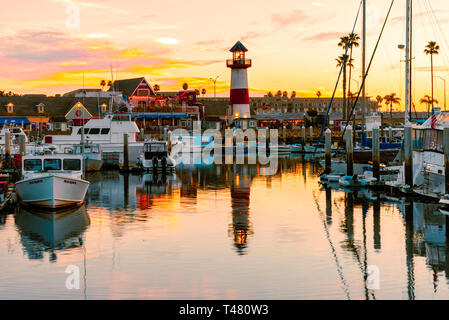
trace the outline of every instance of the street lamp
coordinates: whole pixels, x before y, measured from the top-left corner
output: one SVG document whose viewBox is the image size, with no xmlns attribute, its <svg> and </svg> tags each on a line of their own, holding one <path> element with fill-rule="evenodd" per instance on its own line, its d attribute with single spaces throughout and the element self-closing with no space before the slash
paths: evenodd
<svg viewBox="0 0 449 320">
<path fill-rule="evenodd" d="M 446 98 L 446 81 L 443 77 L 439 76 L 436 77 L 439 78 L 444 81 L 444 110 L 447 111 Z"/>
<path fill-rule="evenodd" d="M 218 75 L 214 78 L 216 79 L 212 78 L 210 78 L 214 83 L 214 101 L 216 101 L 216 82 L 219 76 Z"/>
</svg>

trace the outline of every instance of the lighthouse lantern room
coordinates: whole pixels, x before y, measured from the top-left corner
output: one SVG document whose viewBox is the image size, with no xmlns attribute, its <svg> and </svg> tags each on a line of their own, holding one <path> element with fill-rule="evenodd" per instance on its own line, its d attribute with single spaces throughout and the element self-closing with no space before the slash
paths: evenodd
<svg viewBox="0 0 449 320">
<path fill-rule="evenodd" d="M 233 59 L 227 59 L 227 67 L 231 68 L 231 82 L 230 103 L 232 106 L 232 120 L 240 118 L 250 118 L 249 94 L 248 85 L 247 68 L 251 67 L 252 63 L 251 59 L 246 59 L 244 53 L 248 51 L 244 45 L 239 40 L 229 51 L 233 53 Z"/>
</svg>

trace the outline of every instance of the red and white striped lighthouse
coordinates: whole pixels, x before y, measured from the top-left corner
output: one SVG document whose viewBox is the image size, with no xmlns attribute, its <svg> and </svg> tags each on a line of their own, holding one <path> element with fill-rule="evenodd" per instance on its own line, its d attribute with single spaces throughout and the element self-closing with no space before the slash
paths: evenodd
<svg viewBox="0 0 449 320">
<path fill-rule="evenodd" d="M 251 67 L 252 63 L 251 59 L 245 59 L 245 52 L 248 51 L 244 45 L 239 40 L 230 50 L 233 54 L 233 59 L 227 59 L 227 67 L 231 68 L 231 82 L 230 103 L 232 106 L 233 115 L 232 113 L 231 121 L 237 118 L 250 118 L 250 111 L 249 98 L 248 83 L 247 68 Z"/>
</svg>

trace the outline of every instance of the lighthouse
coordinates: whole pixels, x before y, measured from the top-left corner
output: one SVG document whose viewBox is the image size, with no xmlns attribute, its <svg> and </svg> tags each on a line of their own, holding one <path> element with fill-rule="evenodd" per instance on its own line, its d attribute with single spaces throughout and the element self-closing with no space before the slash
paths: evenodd
<svg viewBox="0 0 449 320">
<path fill-rule="evenodd" d="M 252 64 L 251 59 L 245 59 L 245 52 L 248 51 L 244 45 L 238 40 L 237 42 L 230 50 L 233 54 L 233 58 L 227 60 L 227 67 L 231 69 L 231 80 L 230 103 L 232 106 L 232 112 L 231 121 L 240 118 L 250 118 L 250 109 L 249 100 L 248 81 L 247 70 Z"/>
</svg>

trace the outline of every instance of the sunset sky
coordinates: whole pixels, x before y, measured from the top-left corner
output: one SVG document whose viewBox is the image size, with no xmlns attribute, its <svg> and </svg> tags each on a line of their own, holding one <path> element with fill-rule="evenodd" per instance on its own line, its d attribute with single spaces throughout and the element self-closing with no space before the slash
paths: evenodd
<svg viewBox="0 0 449 320">
<path fill-rule="evenodd" d="M 238 39 L 249 49 L 247 57 L 253 59 L 253 66 L 249 71 L 249 84 L 253 97 L 271 91 L 297 91 L 299 96 L 314 96 L 319 89 L 326 96 L 331 94 L 338 74 L 335 58 L 343 52 L 337 45 L 339 37 L 351 31 L 360 0 L 331 0 L 225 1 L 182 1 L 178 0 L 154 1 L 132 0 L 128 1 L 104 0 L 77 1 L 72 0 L 11 1 L 0 13 L 0 89 L 22 93 L 63 93 L 83 86 L 83 74 L 86 87 L 99 87 L 100 79 L 111 80 L 111 64 L 117 79 L 143 76 L 153 84 L 159 84 L 162 91 L 180 90 L 183 82 L 188 82 L 191 88 L 205 88 L 208 96 L 213 96 L 213 84 L 210 78 L 218 76 L 217 89 L 219 96 L 229 96 L 230 70 L 226 68 L 225 60 L 231 56 L 229 49 Z M 449 29 L 449 2 L 442 0 L 414 0 L 414 15 L 415 99 L 419 105 L 419 99 L 430 92 L 430 58 L 422 52 L 427 41 L 436 40 L 441 47 L 441 54 L 435 58 L 436 75 L 449 80 L 449 49 L 446 34 L 441 32 Z M 367 94 L 372 96 L 388 94 L 394 92 L 404 100 L 404 78 L 403 51 L 396 47 L 405 41 L 405 0 L 396 0 L 394 7 L 372 67 L 367 85 Z M 369 0 L 368 5 L 368 36 L 367 59 L 369 60 L 390 2 L 385 0 Z M 358 47 L 354 53 L 355 63 L 354 80 L 350 84 L 355 90 L 360 79 L 360 63 L 361 51 Z M 435 96 L 443 107 L 444 101 L 443 80 L 435 78 Z M 361 33 L 361 16 L 355 32 Z"/>
</svg>

